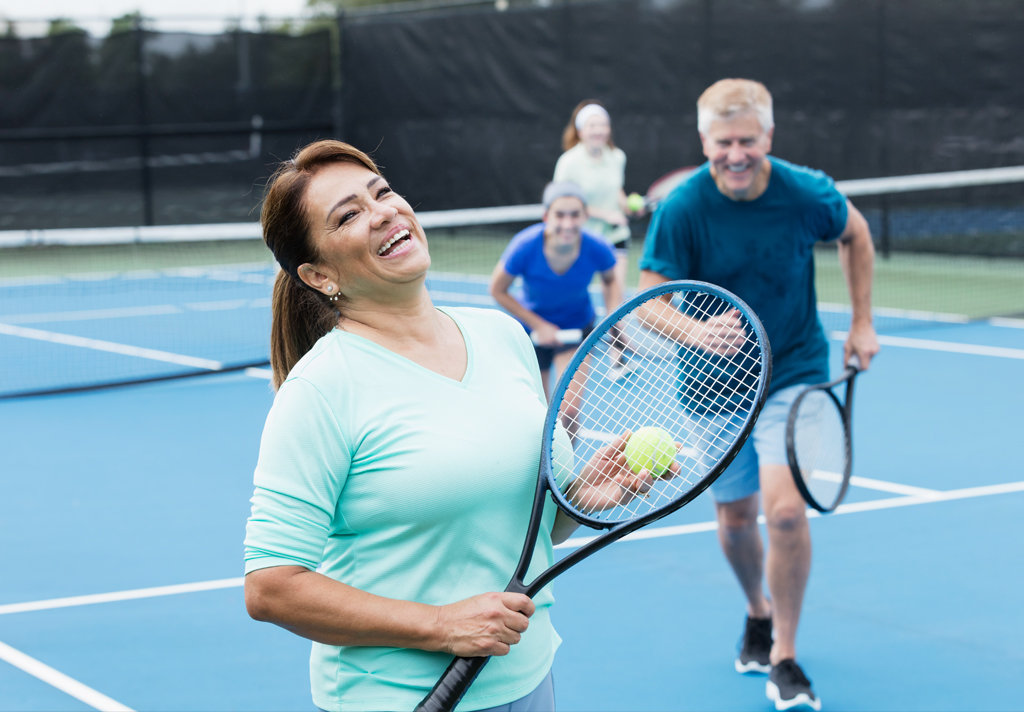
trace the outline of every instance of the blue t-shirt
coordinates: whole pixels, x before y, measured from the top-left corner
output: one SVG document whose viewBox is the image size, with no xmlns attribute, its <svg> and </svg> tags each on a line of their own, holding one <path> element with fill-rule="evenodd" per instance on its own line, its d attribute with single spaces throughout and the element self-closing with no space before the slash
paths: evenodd
<svg viewBox="0 0 1024 712">
<path fill-rule="evenodd" d="M 772 168 L 768 188 L 754 201 L 733 201 L 718 190 L 707 163 L 676 189 L 656 210 L 648 231 L 640 267 L 673 279 L 692 279 L 716 284 L 736 294 L 756 312 L 767 332 L 773 355 L 773 372 L 770 393 L 794 384 L 820 382 L 828 379 L 828 347 L 817 313 L 814 280 L 813 246 L 817 241 L 837 239 L 848 221 L 846 200 L 826 174 L 769 156 Z"/>
<path fill-rule="evenodd" d="M 582 232 L 580 253 L 573 265 L 563 274 L 556 274 L 551 268 L 544 253 L 544 223 L 539 223 L 523 230 L 514 237 L 502 255 L 505 272 L 523 279 L 523 292 L 519 299 L 520 303 L 547 321 L 562 329 L 583 328 L 591 324 L 595 315 L 588 291 L 588 287 L 595 273 L 613 269 L 616 260 L 614 251 L 603 239 L 586 231 Z"/>
</svg>

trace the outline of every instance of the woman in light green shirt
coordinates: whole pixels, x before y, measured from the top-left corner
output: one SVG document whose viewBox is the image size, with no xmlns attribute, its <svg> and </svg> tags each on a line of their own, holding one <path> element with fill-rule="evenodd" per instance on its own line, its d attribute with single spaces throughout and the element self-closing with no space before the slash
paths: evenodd
<svg viewBox="0 0 1024 712">
<path fill-rule="evenodd" d="M 424 285 L 430 258 L 424 233 L 408 203 L 392 191 L 369 157 L 340 141 L 320 141 L 303 149 L 274 173 L 261 215 L 265 240 L 282 268 L 274 287 L 271 356 L 277 394 L 263 433 L 245 544 L 245 602 L 252 618 L 275 623 L 314 642 L 310 665 L 313 700 L 323 710 L 411 710 L 435 683 L 453 656 L 496 655 L 463 699 L 459 710 L 482 710 L 501 705 L 554 707 L 549 668 L 559 641 L 547 613 L 554 600 L 549 587 L 533 599 L 503 591 L 519 558 L 536 483 L 545 401 L 530 341 L 516 321 L 495 310 L 434 308 Z M 570 498 L 598 497 L 598 508 L 616 506 L 651 484 L 621 467 L 587 491 L 574 478 L 568 439 L 560 466 Z M 535 557 L 536 572 L 553 563 L 552 542 L 566 538 L 576 525 L 549 502 Z"/>
<path fill-rule="evenodd" d="M 579 185 L 585 195 L 589 214 L 585 229 L 605 237 L 616 250 L 617 260 L 616 271 L 620 281 L 624 282 L 628 263 L 628 251 L 630 235 L 627 200 L 624 188 L 626 157 L 624 152 L 613 144 L 610 115 L 601 104 L 594 100 L 584 100 L 574 110 L 563 134 L 563 153 L 556 162 L 553 182 L 571 182 Z"/>
</svg>

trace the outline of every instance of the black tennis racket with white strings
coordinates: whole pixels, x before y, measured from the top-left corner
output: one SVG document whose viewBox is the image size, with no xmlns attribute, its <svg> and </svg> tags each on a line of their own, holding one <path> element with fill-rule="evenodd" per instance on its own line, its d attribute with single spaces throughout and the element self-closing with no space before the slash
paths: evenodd
<svg viewBox="0 0 1024 712">
<path fill-rule="evenodd" d="M 616 540 L 679 509 L 702 493 L 726 468 L 745 441 L 764 402 L 771 373 L 771 354 L 764 328 L 749 307 L 731 293 L 703 282 L 667 282 L 634 296 L 605 318 L 582 343 L 554 389 L 544 426 L 538 484 L 522 556 L 506 591 L 534 596 L 556 576 Z M 582 525 L 608 531 L 568 555 L 530 582 L 524 581 L 535 550 L 545 503 L 550 495 L 560 509 Z M 431 712 L 451 711 L 455 707 L 490 658 L 456 658 L 416 710 Z M 608 354 L 625 333 L 629 340 L 631 366 L 627 378 L 609 379 L 603 371 L 613 366 Z M 632 433 L 638 433 L 635 442 L 625 442 Z"/>
<path fill-rule="evenodd" d="M 791 407 L 787 420 L 786 439 L 788 462 L 798 490 L 809 505 L 823 513 L 833 512 L 846 496 L 852 471 L 852 411 L 854 382 L 861 369 L 858 357 L 853 355 L 842 376 L 830 382 L 810 386 L 799 394 Z M 842 402 L 834 390 L 844 384 L 845 388 Z"/>
</svg>

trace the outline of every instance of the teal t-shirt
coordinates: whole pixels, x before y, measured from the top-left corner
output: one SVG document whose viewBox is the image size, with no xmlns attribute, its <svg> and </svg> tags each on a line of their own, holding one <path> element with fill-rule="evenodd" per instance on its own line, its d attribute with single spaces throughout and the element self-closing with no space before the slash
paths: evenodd
<svg viewBox="0 0 1024 712">
<path fill-rule="evenodd" d="M 639 267 L 673 279 L 690 279 L 712 283 L 735 293 L 753 309 L 764 325 L 772 349 L 773 369 L 770 393 L 794 384 L 822 382 L 828 379 L 828 346 L 816 310 L 813 250 L 814 243 L 839 238 L 847 222 L 847 203 L 826 174 L 769 156 L 772 167 L 768 188 L 754 201 L 733 201 L 718 190 L 707 163 L 669 195 L 652 217 Z"/>
<path fill-rule="evenodd" d="M 300 360 L 278 392 L 263 433 L 245 542 L 245 572 L 280 565 L 303 566 L 362 590 L 385 597 L 441 605 L 507 586 L 521 553 L 536 486 L 546 405 L 532 344 L 517 322 L 497 310 L 446 308 L 462 332 L 468 351 L 468 367 L 461 382 L 443 377 L 372 342 L 337 329 L 325 336 Z M 380 647 L 339 647 L 314 643 L 310 662 L 313 702 L 324 710 L 411 710 L 432 687 L 453 658 L 443 653 Z M 472 710 L 506 704 L 531 692 L 547 674 L 560 641 L 547 612 L 554 600 L 549 586 L 535 597 L 536 611 L 525 634 L 509 655 L 492 659 L 458 708 Z M 554 562 L 550 533 L 556 510 L 549 500 L 529 579 Z"/>
</svg>

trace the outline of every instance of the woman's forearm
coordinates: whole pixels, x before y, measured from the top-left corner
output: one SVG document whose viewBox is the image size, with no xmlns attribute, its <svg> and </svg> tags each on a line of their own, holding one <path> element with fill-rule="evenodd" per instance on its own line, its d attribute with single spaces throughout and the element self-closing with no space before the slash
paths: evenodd
<svg viewBox="0 0 1024 712">
<path fill-rule="evenodd" d="M 282 566 L 256 570 L 245 577 L 245 599 L 248 612 L 254 619 L 273 623 L 305 638 L 328 645 L 347 646 L 380 646 L 410 648 L 434 651 L 443 649 L 443 636 L 439 622 L 440 609 L 435 606 L 380 597 L 352 587 L 300 566 Z"/>
<path fill-rule="evenodd" d="M 406 648 L 444 652 L 464 657 L 506 655 L 527 628 L 535 609 L 532 600 L 522 594 L 490 592 L 440 606 L 386 598 L 365 592 L 299 566 L 278 566 L 255 571 L 245 577 L 246 608 L 253 619 L 273 623 L 301 636 L 326 645 Z"/>
</svg>

